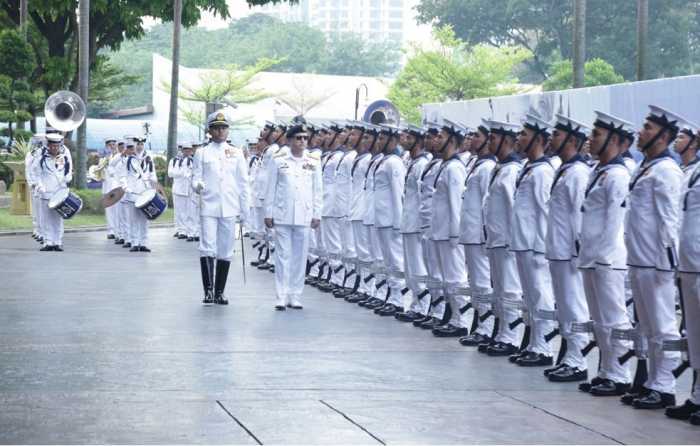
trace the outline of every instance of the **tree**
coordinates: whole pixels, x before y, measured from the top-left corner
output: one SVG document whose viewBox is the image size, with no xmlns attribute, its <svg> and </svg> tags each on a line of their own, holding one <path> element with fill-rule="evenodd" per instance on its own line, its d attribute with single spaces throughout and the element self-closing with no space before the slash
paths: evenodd
<svg viewBox="0 0 700 446">
<path fill-rule="evenodd" d="M 172 62 L 171 75 L 170 98 L 168 127 L 167 142 L 167 159 L 170 160 L 176 156 L 177 150 L 178 93 L 179 83 L 180 49 L 180 42 L 182 22 L 182 8 L 183 4 L 182 0 L 173 0 L 174 15 L 174 19 L 172 49 Z"/>
<path fill-rule="evenodd" d="M 636 39 L 637 55 L 636 76 L 636 80 L 642 80 L 646 79 L 647 65 L 647 51 L 648 21 L 648 12 L 649 7 L 648 0 L 637 0 L 637 26 Z"/>
<path fill-rule="evenodd" d="M 321 105 L 334 95 L 335 91 L 325 91 L 319 92 L 315 90 L 313 85 L 301 82 L 293 78 L 292 83 L 293 91 L 277 96 L 277 99 L 292 109 L 296 115 L 305 115 L 315 108 Z"/>
<path fill-rule="evenodd" d="M 79 0 L 79 14 L 80 19 L 79 28 L 79 62 L 78 87 L 79 95 L 86 104 L 88 101 L 90 60 L 89 61 L 90 10 L 90 0 Z M 78 129 L 77 150 L 75 163 L 76 173 L 75 183 L 78 188 L 84 188 L 86 184 L 87 154 L 87 120 L 85 120 Z"/>
<path fill-rule="evenodd" d="M 585 63 L 585 68 L 584 81 L 583 86 L 588 87 L 613 84 L 624 82 L 624 78 L 620 74 L 616 73 L 612 65 L 601 59 L 596 58 L 590 60 Z M 563 90 L 573 88 L 573 69 L 571 60 L 564 60 L 553 64 L 549 77 L 542 85 L 544 91 Z"/>
<path fill-rule="evenodd" d="M 585 42 L 586 5 L 586 0 L 574 0 L 573 40 L 573 84 L 574 88 L 579 88 L 584 86 L 585 56 L 585 51 L 586 47 Z"/>
<path fill-rule="evenodd" d="M 0 122 L 8 122 L 7 132 L 9 137 L 8 147 L 12 145 L 14 135 L 13 128 L 13 123 L 27 121 L 31 118 L 30 107 L 37 101 L 26 79 L 33 65 L 33 60 L 31 47 L 24 40 L 20 32 L 11 29 L 0 32 L 0 60 L 12 62 L 0 64 Z"/>
<path fill-rule="evenodd" d="M 527 77 L 531 82 L 546 79 L 550 64 L 562 59 L 572 59 L 572 42 L 573 10 L 571 1 L 515 0 L 492 1 L 488 0 L 421 0 L 417 8 L 421 23 L 453 24 L 459 38 L 470 44 L 483 43 L 496 46 L 503 44 L 518 44 L 533 51 L 533 58 L 527 63 L 530 70 Z M 697 2 L 693 0 L 649 0 L 649 11 L 648 54 L 655 56 L 648 60 L 648 78 L 688 74 L 691 70 L 690 55 L 700 53 L 697 37 L 700 33 Z M 637 0 L 587 0 L 586 29 L 586 52 L 590 58 L 600 58 L 610 61 L 618 72 L 626 79 L 636 79 L 636 61 L 630 55 L 635 53 L 636 5 Z"/>
<path fill-rule="evenodd" d="M 451 27 L 447 26 L 436 31 L 436 37 L 441 46 L 439 50 L 427 50 L 415 49 L 415 54 L 411 57 L 390 88 L 388 98 L 396 104 L 402 115 L 411 122 L 416 123 L 420 122 L 420 107 L 423 103 L 462 100 L 499 95 L 513 94 L 519 90 L 516 84 L 517 80 L 513 75 L 514 68 L 531 57 L 531 53 L 524 48 L 503 46 L 496 48 L 484 45 L 468 46 L 456 37 Z"/>
<path fill-rule="evenodd" d="M 360 34 L 352 33 L 338 33 L 330 36 L 326 53 L 320 64 L 320 71 L 326 74 L 344 75 L 389 76 L 395 74 L 399 67 L 400 57 L 399 45 L 390 41 L 381 41 L 369 44 Z"/>
</svg>

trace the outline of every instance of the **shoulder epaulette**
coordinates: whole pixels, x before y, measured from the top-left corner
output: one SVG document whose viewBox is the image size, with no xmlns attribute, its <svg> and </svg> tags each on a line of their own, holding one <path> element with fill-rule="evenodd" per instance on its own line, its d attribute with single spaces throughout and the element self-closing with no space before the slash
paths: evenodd
<svg viewBox="0 0 700 446">
<path fill-rule="evenodd" d="M 280 157 L 285 157 L 287 154 L 283 152 L 284 153 L 278 153 L 274 155 L 273 154 L 273 159 L 282 158 Z"/>
</svg>

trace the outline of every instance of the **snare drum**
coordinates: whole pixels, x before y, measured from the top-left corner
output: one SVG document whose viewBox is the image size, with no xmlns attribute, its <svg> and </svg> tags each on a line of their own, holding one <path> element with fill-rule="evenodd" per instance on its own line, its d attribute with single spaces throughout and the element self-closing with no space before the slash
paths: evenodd
<svg viewBox="0 0 700 446">
<path fill-rule="evenodd" d="M 59 213 L 64 219 L 70 219 L 82 209 L 83 203 L 79 196 L 71 192 L 67 187 L 54 193 L 50 200 L 48 205 L 50 209 L 52 209 Z"/>
<path fill-rule="evenodd" d="M 135 207 L 140 209 L 146 216 L 150 220 L 154 220 L 160 216 L 167 208 L 167 200 L 154 189 L 150 189 L 140 194 L 139 195 L 135 202 Z"/>
</svg>

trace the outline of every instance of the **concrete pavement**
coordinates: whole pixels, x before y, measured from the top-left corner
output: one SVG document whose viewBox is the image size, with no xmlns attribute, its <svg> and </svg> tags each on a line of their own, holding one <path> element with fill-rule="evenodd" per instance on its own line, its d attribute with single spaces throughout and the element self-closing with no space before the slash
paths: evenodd
<svg viewBox="0 0 700 446">
<path fill-rule="evenodd" d="M 242 284 L 239 254 L 234 258 L 227 291 L 231 306 L 203 308 L 196 245 L 171 238 L 171 229 L 152 229 L 151 254 L 131 253 L 110 243 L 101 232 L 66 234 L 64 253 L 42 252 L 29 236 L 0 236 L 0 443 L 236 443 L 245 444 L 548 443 L 585 444 L 634 443 L 698 443 L 700 428 L 666 419 L 661 411 L 645 412 L 621 406 L 616 398 L 596 398 L 577 392 L 575 384 L 552 385 L 542 377 L 541 369 L 524 369 L 460 346 L 455 340 L 436 339 L 428 333 L 307 288 L 304 311 L 274 312 L 274 284 L 270 273 L 248 268 L 248 284 Z M 679 402 L 687 398 L 691 373 L 685 373 L 679 384 Z M 590 368 L 594 370 L 598 357 L 590 355 Z"/>
</svg>

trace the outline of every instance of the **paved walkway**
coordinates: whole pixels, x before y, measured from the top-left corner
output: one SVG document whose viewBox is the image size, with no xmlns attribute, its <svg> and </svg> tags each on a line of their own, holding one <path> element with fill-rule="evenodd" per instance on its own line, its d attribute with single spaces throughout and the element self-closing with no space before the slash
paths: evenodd
<svg viewBox="0 0 700 446">
<path fill-rule="evenodd" d="M 308 288 L 303 311 L 273 312 L 273 283 L 271 273 L 248 269 L 248 285 L 242 285 L 239 256 L 234 261 L 227 291 L 230 307 L 202 307 L 198 259 L 195 244 L 173 240 L 168 229 L 152 230 L 152 254 L 132 254 L 106 241 L 104 232 L 67 234 L 64 253 L 42 253 L 28 236 L 0 236 L 0 443 L 226 443 L 259 444 L 534 443 L 589 444 L 616 443 L 698 443 L 700 430 L 682 422 L 667 420 L 661 412 L 644 412 L 621 406 L 616 399 L 594 398 L 576 391 L 576 385 L 546 383 L 539 370 L 522 369 L 496 358 L 488 358 L 451 340 L 437 339 L 429 334 Z M 684 399 L 690 386 L 688 372 L 679 384 Z M 590 357 L 592 368 L 598 359 Z"/>
</svg>

